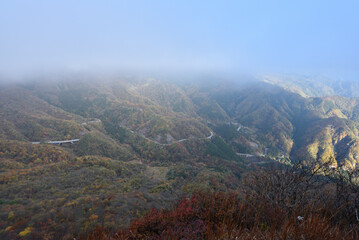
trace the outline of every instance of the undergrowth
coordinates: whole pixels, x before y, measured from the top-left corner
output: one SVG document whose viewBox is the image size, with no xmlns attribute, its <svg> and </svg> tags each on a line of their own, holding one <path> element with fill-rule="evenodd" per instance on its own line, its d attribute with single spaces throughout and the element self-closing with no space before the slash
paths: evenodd
<svg viewBox="0 0 359 240">
<path fill-rule="evenodd" d="M 198 192 L 190 197 L 184 197 L 169 210 L 159 210 L 153 209 L 144 216 L 133 221 L 128 228 L 115 231 L 99 227 L 92 232 L 84 235 L 82 239 L 92 240 L 103 239 L 120 240 L 125 239 L 151 239 L 155 240 L 166 239 L 313 239 L 324 239 L 328 240 L 335 239 L 359 239 L 359 220 L 357 215 L 358 203 L 358 186 L 352 180 L 355 174 L 335 173 L 340 175 L 334 176 L 331 172 L 331 177 L 324 171 L 329 168 L 304 168 L 300 166 L 292 167 L 278 167 L 268 170 L 259 170 L 246 177 L 241 188 L 234 192 L 218 192 L 214 191 Z"/>
</svg>

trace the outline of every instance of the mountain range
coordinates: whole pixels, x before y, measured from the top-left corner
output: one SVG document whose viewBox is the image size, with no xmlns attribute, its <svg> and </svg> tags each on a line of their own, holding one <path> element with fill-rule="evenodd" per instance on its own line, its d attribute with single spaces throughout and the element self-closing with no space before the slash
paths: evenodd
<svg viewBox="0 0 359 240">
<path fill-rule="evenodd" d="M 33 234 L 41 236 L 47 234 L 52 238 L 68 238 L 85 231 L 100 223 L 110 226 L 126 226 L 135 217 L 140 216 L 150 208 L 168 207 L 183 194 L 189 194 L 199 189 L 235 189 L 241 181 L 242 175 L 256 166 L 274 162 L 290 164 L 299 161 L 308 162 L 329 162 L 333 168 L 354 169 L 359 165 L 359 99 L 359 85 L 355 82 L 331 81 L 320 78 L 276 76 L 264 76 L 256 80 L 194 81 L 149 78 L 145 77 L 82 77 L 57 81 L 36 80 L 15 84 L 1 85 L 0 90 L 0 184 L 0 217 L 3 228 L 0 236 L 10 238 L 19 234 L 31 225 Z M 61 142 L 75 139 L 75 142 Z M 50 141 L 61 141 L 54 144 Z"/>
</svg>

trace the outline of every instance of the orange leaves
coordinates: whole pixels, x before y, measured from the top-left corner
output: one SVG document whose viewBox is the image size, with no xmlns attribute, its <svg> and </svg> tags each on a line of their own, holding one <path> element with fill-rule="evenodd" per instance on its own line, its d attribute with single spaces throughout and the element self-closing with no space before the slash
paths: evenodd
<svg viewBox="0 0 359 240">
<path fill-rule="evenodd" d="M 265 202 L 261 202 L 248 195 L 241 196 L 235 193 L 211 192 L 204 192 L 193 195 L 191 198 L 184 198 L 178 202 L 172 210 L 157 210 L 153 209 L 143 217 L 133 221 L 129 228 L 121 230 L 111 237 L 101 238 L 97 239 L 199 239 L 306 239 L 355 239 L 355 234 L 351 228 L 342 228 L 332 223 L 325 217 L 313 211 L 310 215 L 309 212 L 303 219 L 299 221 L 296 214 L 292 214 L 279 208 L 271 209 L 269 204 Z M 98 229 L 93 233 L 97 236 L 101 233 L 106 233 L 105 229 L 100 230 Z M 87 239 L 92 239 L 90 234 Z"/>
<path fill-rule="evenodd" d="M 92 214 L 89 218 L 90 221 L 94 221 L 98 219 L 98 215 L 94 214 Z"/>
</svg>

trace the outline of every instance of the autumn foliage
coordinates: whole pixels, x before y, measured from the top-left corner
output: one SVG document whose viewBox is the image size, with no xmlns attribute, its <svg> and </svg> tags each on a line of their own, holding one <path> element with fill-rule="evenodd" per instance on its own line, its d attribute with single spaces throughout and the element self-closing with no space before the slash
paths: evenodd
<svg viewBox="0 0 359 240">
<path fill-rule="evenodd" d="M 333 182 L 326 182 L 315 184 L 318 180 L 311 182 L 314 175 L 301 172 L 292 169 L 278 169 L 270 171 L 262 171 L 250 175 L 245 181 L 245 185 L 235 192 L 222 192 L 214 191 L 198 192 L 190 198 L 184 197 L 169 210 L 159 210 L 153 209 L 144 216 L 133 221 L 128 228 L 113 232 L 108 229 L 98 228 L 90 234 L 85 235 L 82 239 L 110 239 L 114 240 L 121 239 L 249 239 L 359 239 L 359 225 L 355 215 L 348 215 L 342 214 L 356 206 L 353 201 L 341 202 L 342 206 L 338 206 L 338 197 L 344 194 L 349 199 L 351 194 L 357 195 L 352 189 L 350 194 L 347 190 L 354 187 L 347 185 L 345 191 L 338 191 L 338 187 L 344 183 L 337 182 L 335 187 Z M 309 195 L 313 190 L 317 190 L 317 194 Z M 277 184 L 282 181 L 285 184 Z M 321 190 L 316 189 L 321 186 Z"/>
<path fill-rule="evenodd" d="M 289 214 L 279 207 L 272 207 L 264 202 L 259 204 L 258 199 L 250 198 L 244 200 L 240 200 L 238 195 L 233 193 L 214 192 L 212 193 L 199 193 L 194 195 L 190 198 L 184 198 L 178 202 L 176 206 L 171 210 L 153 210 L 148 213 L 142 218 L 134 220 L 127 229 L 123 229 L 114 234 L 111 234 L 103 228 L 98 228 L 91 234 L 82 239 L 195 239 L 357 239 L 357 228 L 349 225 L 345 227 L 331 221 L 333 216 L 327 216 L 322 212 L 311 212 L 307 210 L 303 216 L 296 215 L 295 213 Z"/>
</svg>

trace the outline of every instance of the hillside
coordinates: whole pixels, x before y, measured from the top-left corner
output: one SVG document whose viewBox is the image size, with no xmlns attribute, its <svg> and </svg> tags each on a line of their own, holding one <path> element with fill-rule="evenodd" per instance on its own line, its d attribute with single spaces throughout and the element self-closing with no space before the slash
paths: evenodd
<svg viewBox="0 0 359 240">
<path fill-rule="evenodd" d="M 310 159 L 309 161 L 327 161 L 333 158 L 335 166 L 345 166 L 349 168 L 354 168 L 358 162 L 358 151 L 356 142 L 358 138 L 358 99 L 338 96 L 318 97 L 304 97 L 270 84 L 259 82 L 251 85 L 236 87 L 235 83 L 230 87 L 223 87 L 223 84 L 201 93 L 216 103 L 220 108 L 218 115 L 222 115 L 223 111 L 229 120 L 223 121 L 215 127 L 224 139 L 240 152 L 262 155 L 267 151 L 269 156 L 276 159 L 291 159 L 291 161 Z M 213 122 L 218 121 L 214 117 Z M 202 116 L 208 118 L 207 114 Z M 197 94 L 190 93 L 194 96 Z"/>
<path fill-rule="evenodd" d="M 359 84 L 356 80 L 352 81 L 341 79 L 337 79 L 325 76 L 315 76 L 293 75 L 267 75 L 260 78 L 265 82 L 284 88 L 284 89 L 298 94 L 304 97 L 312 97 L 339 96 L 354 98 L 359 97 Z"/>
<path fill-rule="evenodd" d="M 1 238 L 12 239 L 22 234 L 26 238 L 46 236 L 51 239 L 71 238 L 102 224 L 110 228 L 126 227 L 132 219 L 143 216 L 150 208 L 167 208 L 183 196 L 187 196 L 198 190 L 212 189 L 226 191 L 237 189 L 245 173 L 274 161 L 289 163 L 303 160 L 308 164 L 318 161 L 324 162 L 331 161 L 331 166 L 340 169 L 356 169 L 359 160 L 358 123 L 358 99 L 338 96 L 316 97 L 305 97 L 269 83 L 248 81 L 240 84 L 233 82 L 174 82 L 149 78 L 122 78 L 110 79 L 85 78 L 54 81 L 35 81 L 9 86 L 3 86 L 0 90 L 0 164 Z M 80 139 L 72 144 L 50 145 L 48 141 L 61 141 Z"/>
<path fill-rule="evenodd" d="M 63 82 L 54 83 L 35 82 L 1 89 L 1 135 L 0 144 L 1 180 L 0 201 L 2 229 L 0 235 L 2 239 L 11 239 L 19 237 L 32 238 L 69 239 L 102 223 L 109 227 L 127 226 L 132 218 L 140 216 L 153 207 L 167 207 L 185 194 L 189 194 L 198 189 L 205 189 L 211 186 L 221 189 L 236 189 L 245 166 L 242 161 L 220 137 L 216 136 L 194 111 L 194 106 L 181 89 L 175 86 L 149 85 L 160 93 L 165 89 L 170 91 L 162 103 L 154 89 L 145 94 L 143 83 L 109 82 L 100 85 L 95 82 Z M 46 142 L 55 140 L 66 140 L 79 138 L 79 142 L 52 145 Z M 172 91 L 180 94 L 175 98 L 182 102 L 166 105 L 167 97 L 173 96 Z M 34 145 L 30 142 L 41 142 Z"/>
</svg>

